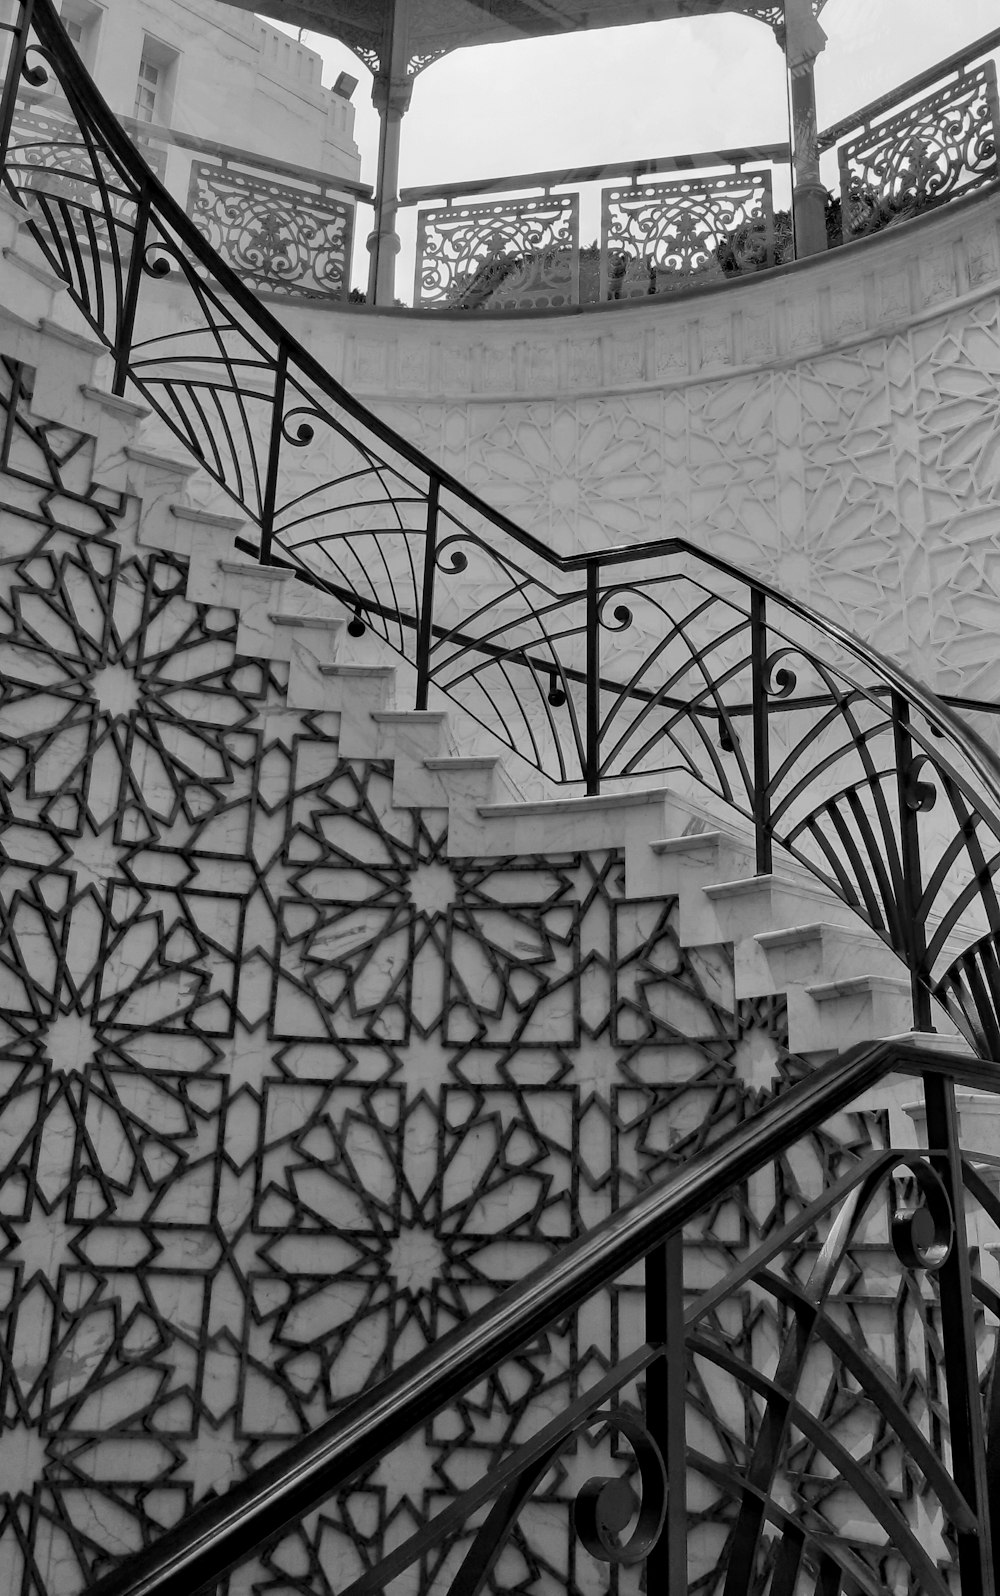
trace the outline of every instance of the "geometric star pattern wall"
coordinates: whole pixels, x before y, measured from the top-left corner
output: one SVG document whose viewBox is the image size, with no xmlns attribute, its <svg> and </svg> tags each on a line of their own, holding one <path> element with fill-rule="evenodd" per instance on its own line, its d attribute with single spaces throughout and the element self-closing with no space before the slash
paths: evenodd
<svg viewBox="0 0 1000 1596">
<path fill-rule="evenodd" d="M 193 1502 L 244 1475 L 739 1117 L 802 1064 L 788 1055 L 782 1000 L 734 1001 L 730 949 L 681 950 L 673 900 L 626 901 L 621 853 L 449 859 L 446 811 L 394 808 L 390 764 L 340 758 L 337 714 L 289 709 L 286 666 L 236 655 L 236 614 L 189 600 L 183 559 L 142 545 L 136 501 L 91 487 L 87 438 L 31 419 L 23 387 L 13 414 L 8 369 L 0 569 L 0 847 L 0 1586 L 20 1596 L 66 1596 L 181 1517 Z M 229 1589 L 326 1592 L 342 1586 L 553 1406 L 570 1400 L 642 1333 L 637 1292 L 627 1286 L 596 1299 L 255 1565 L 232 1578 Z M 577 1466 L 569 1459 L 499 1572 L 541 1589 L 606 1589 L 606 1576 L 576 1548 L 567 1517 Z M 803 1173 L 789 1162 L 716 1215 L 716 1244 L 739 1248 L 796 1209 Z M 814 1169 L 832 1174 L 869 1129 L 861 1117 L 813 1142 Z"/>
</svg>

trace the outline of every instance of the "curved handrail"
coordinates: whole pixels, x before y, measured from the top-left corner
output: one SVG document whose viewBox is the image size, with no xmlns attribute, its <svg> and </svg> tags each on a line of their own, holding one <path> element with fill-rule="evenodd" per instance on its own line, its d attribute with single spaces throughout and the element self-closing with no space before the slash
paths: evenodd
<svg viewBox="0 0 1000 1596">
<path fill-rule="evenodd" d="M 558 782 L 584 781 L 590 793 L 609 780 L 683 773 L 753 822 L 758 872 L 767 873 L 775 840 L 866 920 L 910 967 L 917 1025 L 931 1024 L 930 993 L 938 996 L 984 1056 L 1000 1055 L 1000 898 L 1000 764 L 988 746 L 932 693 L 866 643 L 798 601 L 681 538 L 661 539 L 569 557 L 559 555 L 421 453 L 332 378 L 224 263 L 148 168 L 81 68 L 49 0 L 25 0 L 19 40 L 0 106 L 0 134 L 13 121 L 20 66 L 54 73 L 65 97 L 65 139 L 17 132 L 4 153 L 5 185 L 25 204 L 34 236 L 89 321 L 115 355 L 115 390 L 131 382 L 259 529 L 254 551 L 263 562 L 285 563 L 336 597 L 416 667 L 415 707 L 426 708 L 431 687 L 453 696 L 501 740 Z M 172 277 L 179 332 L 154 324 L 156 280 Z"/>
<path fill-rule="evenodd" d="M 997 1073 L 946 1052 L 892 1040 L 861 1044 L 816 1070 L 685 1164 L 667 1180 L 634 1197 L 595 1228 L 567 1246 L 397 1371 L 221 1496 L 196 1507 L 179 1525 L 91 1587 L 89 1596 L 192 1596 L 342 1487 L 573 1308 L 618 1277 L 776 1155 L 891 1073 L 937 1075 L 998 1092 Z M 642 1372 L 644 1354 L 636 1354 L 630 1374 Z"/>
</svg>

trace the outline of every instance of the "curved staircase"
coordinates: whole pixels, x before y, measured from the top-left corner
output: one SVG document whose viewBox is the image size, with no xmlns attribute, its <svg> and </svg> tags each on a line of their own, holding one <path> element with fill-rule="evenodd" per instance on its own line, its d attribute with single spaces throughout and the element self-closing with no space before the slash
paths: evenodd
<svg viewBox="0 0 1000 1596">
<path fill-rule="evenodd" d="M 799 606 L 677 542 L 562 562 L 428 464 L 313 367 L 192 232 L 80 77 L 46 0 L 33 22 L 66 99 L 74 179 L 10 146 L 1 214 L 3 408 L 5 871 L 2 1221 L 14 1265 L 5 1315 L 6 1455 L 0 1553 L 11 1590 L 50 1592 L 282 1591 L 606 1588 L 647 1578 L 677 1592 L 994 1591 L 986 1481 L 997 1460 L 990 1375 L 1000 1300 L 995 1258 L 997 1146 L 961 1157 L 953 1083 L 991 1120 L 999 984 L 993 880 L 1000 854 L 1000 775 L 992 756 L 933 695 Z M 143 340 L 143 286 L 166 263 L 191 286 L 215 353 L 186 333 L 168 360 Z M 289 465 L 326 425 L 344 452 L 339 475 L 308 486 L 311 545 L 299 539 Z M 498 604 L 455 615 L 464 571 L 490 555 Z M 507 765 L 513 752 L 577 787 L 527 801 Z M 105 219 L 85 268 L 65 244 L 84 210 Z M 607 643 L 658 615 L 639 664 Z M 201 507 L 205 471 L 237 500 L 232 516 Z M 519 735 L 512 680 L 533 700 Z M 468 740 L 497 702 L 496 738 Z M 907 1146 L 922 1116 L 931 1155 Z"/>
</svg>

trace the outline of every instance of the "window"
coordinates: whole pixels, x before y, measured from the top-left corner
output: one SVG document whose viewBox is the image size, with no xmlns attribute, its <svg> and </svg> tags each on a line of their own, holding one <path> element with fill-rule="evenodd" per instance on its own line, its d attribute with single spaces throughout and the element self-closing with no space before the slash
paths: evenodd
<svg viewBox="0 0 1000 1596">
<path fill-rule="evenodd" d="M 134 115 L 137 119 L 152 123 L 157 120 L 157 92 L 160 85 L 161 68 L 156 65 L 143 55 L 140 65 L 134 105 Z"/>
<path fill-rule="evenodd" d="M 144 38 L 137 74 L 133 110 L 134 119 L 149 124 L 169 125 L 172 118 L 173 100 L 178 56 L 176 51 L 147 34 Z"/>
<path fill-rule="evenodd" d="M 102 11 L 100 7 L 89 0 L 66 0 L 61 10 L 61 20 L 73 45 L 87 69 L 93 73 L 95 66 Z"/>
</svg>

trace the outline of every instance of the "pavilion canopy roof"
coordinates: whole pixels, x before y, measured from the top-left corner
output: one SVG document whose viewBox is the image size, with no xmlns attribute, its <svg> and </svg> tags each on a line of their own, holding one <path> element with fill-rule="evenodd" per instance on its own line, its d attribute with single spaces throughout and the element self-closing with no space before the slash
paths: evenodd
<svg viewBox="0 0 1000 1596">
<path fill-rule="evenodd" d="M 385 67 L 394 8 L 405 8 L 409 70 L 411 76 L 443 54 L 465 46 L 722 12 L 741 12 L 779 29 L 783 19 L 783 0 L 271 0 L 263 6 L 259 1 L 252 7 L 291 25 L 331 35 L 350 46 L 373 71 Z"/>
</svg>

